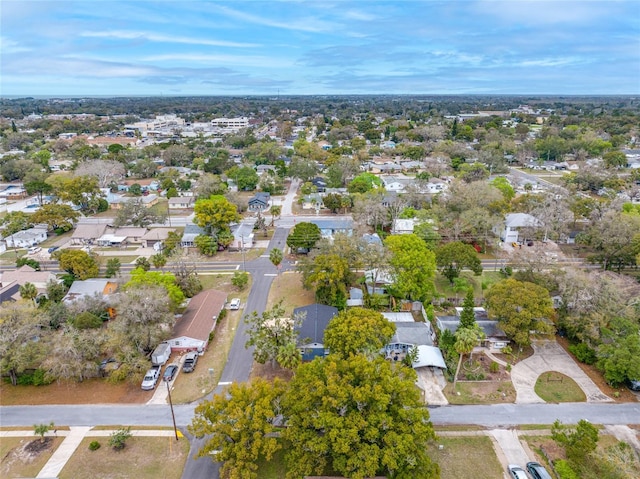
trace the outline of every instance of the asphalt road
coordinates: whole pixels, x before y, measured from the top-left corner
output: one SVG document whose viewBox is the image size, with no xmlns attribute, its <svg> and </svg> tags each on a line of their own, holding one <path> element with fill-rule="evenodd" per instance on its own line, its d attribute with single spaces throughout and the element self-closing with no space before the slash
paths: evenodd
<svg viewBox="0 0 640 479">
<path fill-rule="evenodd" d="M 446 406 L 430 408 L 431 419 L 434 425 L 448 425 L 452 424 L 473 425 L 496 428 L 506 428 L 524 424 L 535 424 L 548 425 L 558 419 L 566 423 L 577 423 L 581 418 L 597 424 L 614 425 L 640 424 L 640 403 L 613 404 L 609 403 L 565 403 L 563 404 L 502 404 L 490 405 Z M 5 427 L 19 426 L 30 427 L 35 423 L 47 423 L 53 420 L 58 424 L 73 426 L 92 426 L 125 424 L 133 426 L 172 426 L 171 413 L 168 405 L 61 405 L 45 406 L 4 406 L 0 408 L 0 424 Z M 181 427 L 186 427 L 191 422 L 196 404 L 174 406 L 177 424 Z"/>
<path fill-rule="evenodd" d="M 243 317 L 255 311 L 260 314 L 264 311 L 271 286 L 277 270 L 268 258 L 269 251 L 274 248 L 284 249 L 288 229 L 277 227 L 266 251 L 261 257 L 246 263 L 246 269 L 252 276 L 252 287 L 243 310 Z M 238 325 L 230 351 L 218 385 L 214 392 L 205 399 L 210 399 L 213 395 L 222 392 L 226 386 L 234 382 L 244 382 L 248 380 L 253 362 L 253 348 L 246 348 L 245 344 L 247 340 L 247 324 L 242 319 Z M 182 479 L 213 478 L 218 478 L 220 465 L 207 457 L 195 459 L 194 457 L 198 450 L 202 448 L 206 440 L 205 438 L 192 438 L 190 453 L 183 471 Z M 180 423 L 181 425 L 190 423 L 193 416 L 193 406 L 185 412 L 181 412 L 186 423 Z"/>
</svg>

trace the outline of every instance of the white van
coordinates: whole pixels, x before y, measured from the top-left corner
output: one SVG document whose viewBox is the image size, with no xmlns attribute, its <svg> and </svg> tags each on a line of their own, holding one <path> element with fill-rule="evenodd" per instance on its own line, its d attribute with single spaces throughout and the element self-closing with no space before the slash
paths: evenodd
<svg viewBox="0 0 640 479">
<path fill-rule="evenodd" d="M 232 310 L 236 310 L 240 309 L 240 299 L 238 298 L 233 298 L 229 304 L 229 309 Z"/>
</svg>

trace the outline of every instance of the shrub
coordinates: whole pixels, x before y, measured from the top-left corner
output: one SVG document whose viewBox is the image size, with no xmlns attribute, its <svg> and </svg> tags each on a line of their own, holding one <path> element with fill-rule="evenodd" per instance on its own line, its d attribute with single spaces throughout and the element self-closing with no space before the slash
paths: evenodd
<svg viewBox="0 0 640 479">
<path fill-rule="evenodd" d="M 558 460 L 554 462 L 554 467 L 560 479 L 579 479 L 579 477 L 575 471 L 571 468 L 566 460 Z"/>
<path fill-rule="evenodd" d="M 54 429 L 55 426 L 53 421 L 48 424 L 38 424 L 34 425 L 34 433 L 35 435 L 39 435 L 41 437 L 41 441 L 44 441 L 44 437 L 49 430 Z"/>
<path fill-rule="evenodd" d="M 595 364 L 596 360 L 597 360 L 596 351 L 584 343 L 580 343 L 576 344 L 569 345 L 570 352 L 573 353 L 580 362 L 590 365 Z"/>
<path fill-rule="evenodd" d="M 232 284 L 239 290 L 243 290 L 247 285 L 248 283 L 249 277 L 248 273 L 236 271 L 233 276 L 231 280 Z"/>
<path fill-rule="evenodd" d="M 95 315 L 88 311 L 83 311 L 85 312 L 80 313 L 74 318 L 72 323 L 75 328 L 80 329 L 88 329 L 99 328 L 103 322 L 101 318 Z"/>
<path fill-rule="evenodd" d="M 489 368 L 491 373 L 498 373 L 499 371 L 499 365 L 497 362 L 493 361 L 492 361 Z"/>
<path fill-rule="evenodd" d="M 474 381 L 484 380 L 485 379 L 485 375 L 482 371 L 477 373 L 466 373 L 465 377 L 466 377 L 467 380 Z"/>
<path fill-rule="evenodd" d="M 51 384 L 52 380 L 47 378 L 44 370 L 40 369 L 37 369 L 32 372 L 28 373 L 24 373 L 19 376 L 17 380 L 17 385 L 32 385 L 37 386 Z"/>
<path fill-rule="evenodd" d="M 127 439 L 128 439 L 132 436 L 130 432 L 131 427 L 125 427 L 127 428 L 122 428 L 114 432 L 110 436 L 108 444 L 115 450 L 121 450 L 125 447 Z"/>
<path fill-rule="evenodd" d="M 97 441 L 92 441 L 89 445 L 89 450 L 94 451 L 100 448 L 101 446 L 101 444 Z"/>
</svg>

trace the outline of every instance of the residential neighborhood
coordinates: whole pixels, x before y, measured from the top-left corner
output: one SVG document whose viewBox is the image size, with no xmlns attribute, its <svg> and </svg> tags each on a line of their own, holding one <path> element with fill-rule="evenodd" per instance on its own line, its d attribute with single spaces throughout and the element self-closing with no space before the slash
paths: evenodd
<svg viewBox="0 0 640 479">
<path fill-rule="evenodd" d="M 636 163 L 639 142 L 637 103 L 622 97 L 616 114 L 592 115 L 593 109 L 613 108 L 611 98 L 523 100 L 522 98 L 469 98 L 465 102 L 418 98 L 345 98 L 339 103 L 299 98 L 223 102 L 228 113 L 213 115 L 206 99 L 175 112 L 159 98 L 133 103 L 126 116 L 115 113 L 118 99 L 87 112 L 91 103 L 27 100 L 18 110 L 14 100 L 2 99 L 0 172 L 0 408 L 38 404 L 95 404 L 99 400 L 139 407 L 191 408 L 187 421 L 179 412 L 175 435 L 210 436 L 209 441 L 185 446 L 184 472 L 205 460 L 186 459 L 202 450 L 225 475 L 269 463 L 283 475 L 337 474 L 366 477 L 335 464 L 368 453 L 363 440 L 349 440 L 346 450 L 330 438 L 348 437 L 346 425 L 339 426 L 344 413 L 357 424 L 392 424 L 399 443 L 384 450 L 401 464 L 406 477 L 457 477 L 446 470 L 447 431 L 433 421 L 440 409 L 470 405 L 540 406 L 568 402 L 624 408 L 638 403 L 640 385 L 640 177 Z M 547 434 L 507 437 L 495 428 L 480 434 L 495 465 L 488 477 L 499 477 L 515 462 L 541 464 L 560 475 L 567 460 L 564 445 Z M 606 437 L 638 451 L 637 423 L 621 424 Z M 254 433 L 269 440 L 243 460 L 235 446 Z M 226 418 L 248 409 L 260 415 L 234 418 L 245 426 L 231 432 L 220 432 Z M 312 437 L 322 443 L 324 462 L 316 464 L 302 445 Z M 374 453 L 375 473 L 394 478 L 385 457 Z M 381 425 L 371 432 L 371 443 L 381 447 L 389 435 Z M 603 472 L 613 452 L 594 467 Z M 77 441 L 86 441 L 95 431 L 83 430 Z M 421 458 L 417 463 L 403 462 L 406 454 Z M 551 457 L 538 451 L 553 446 Z"/>
</svg>

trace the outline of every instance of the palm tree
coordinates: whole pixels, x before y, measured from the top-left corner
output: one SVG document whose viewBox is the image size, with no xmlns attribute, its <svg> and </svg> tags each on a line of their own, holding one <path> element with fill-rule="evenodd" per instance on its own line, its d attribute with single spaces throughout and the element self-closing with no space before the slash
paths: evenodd
<svg viewBox="0 0 640 479">
<path fill-rule="evenodd" d="M 283 251 L 277 248 L 273 248 L 270 252 L 269 256 L 270 260 L 275 267 L 278 268 L 281 263 L 283 259 Z"/>
<path fill-rule="evenodd" d="M 280 217 L 281 213 L 281 206 L 279 205 L 272 205 L 270 209 L 272 216 L 271 222 L 271 226 L 275 225 L 274 224 L 275 219 Z"/>
<path fill-rule="evenodd" d="M 19 288 L 20 296 L 24 299 L 35 301 L 36 296 L 38 295 L 38 291 L 34 284 L 27 282 Z"/>
<path fill-rule="evenodd" d="M 301 362 L 301 356 L 300 352 L 295 343 L 291 342 L 284 345 L 279 348 L 276 358 L 276 362 L 283 368 L 293 370 L 297 368 Z"/>
<path fill-rule="evenodd" d="M 459 328 L 455 334 L 456 341 L 454 345 L 455 350 L 460 354 L 458 364 L 454 378 L 454 388 L 462 361 L 462 356 L 465 354 L 469 354 L 469 362 L 471 362 L 472 354 L 473 350 L 477 344 L 478 340 L 478 333 L 475 329 L 469 328 Z"/>
<path fill-rule="evenodd" d="M 163 268 L 166 264 L 167 260 L 165 255 L 161 253 L 159 253 L 154 255 L 150 258 L 153 265 L 156 269 L 158 269 Z"/>
</svg>

